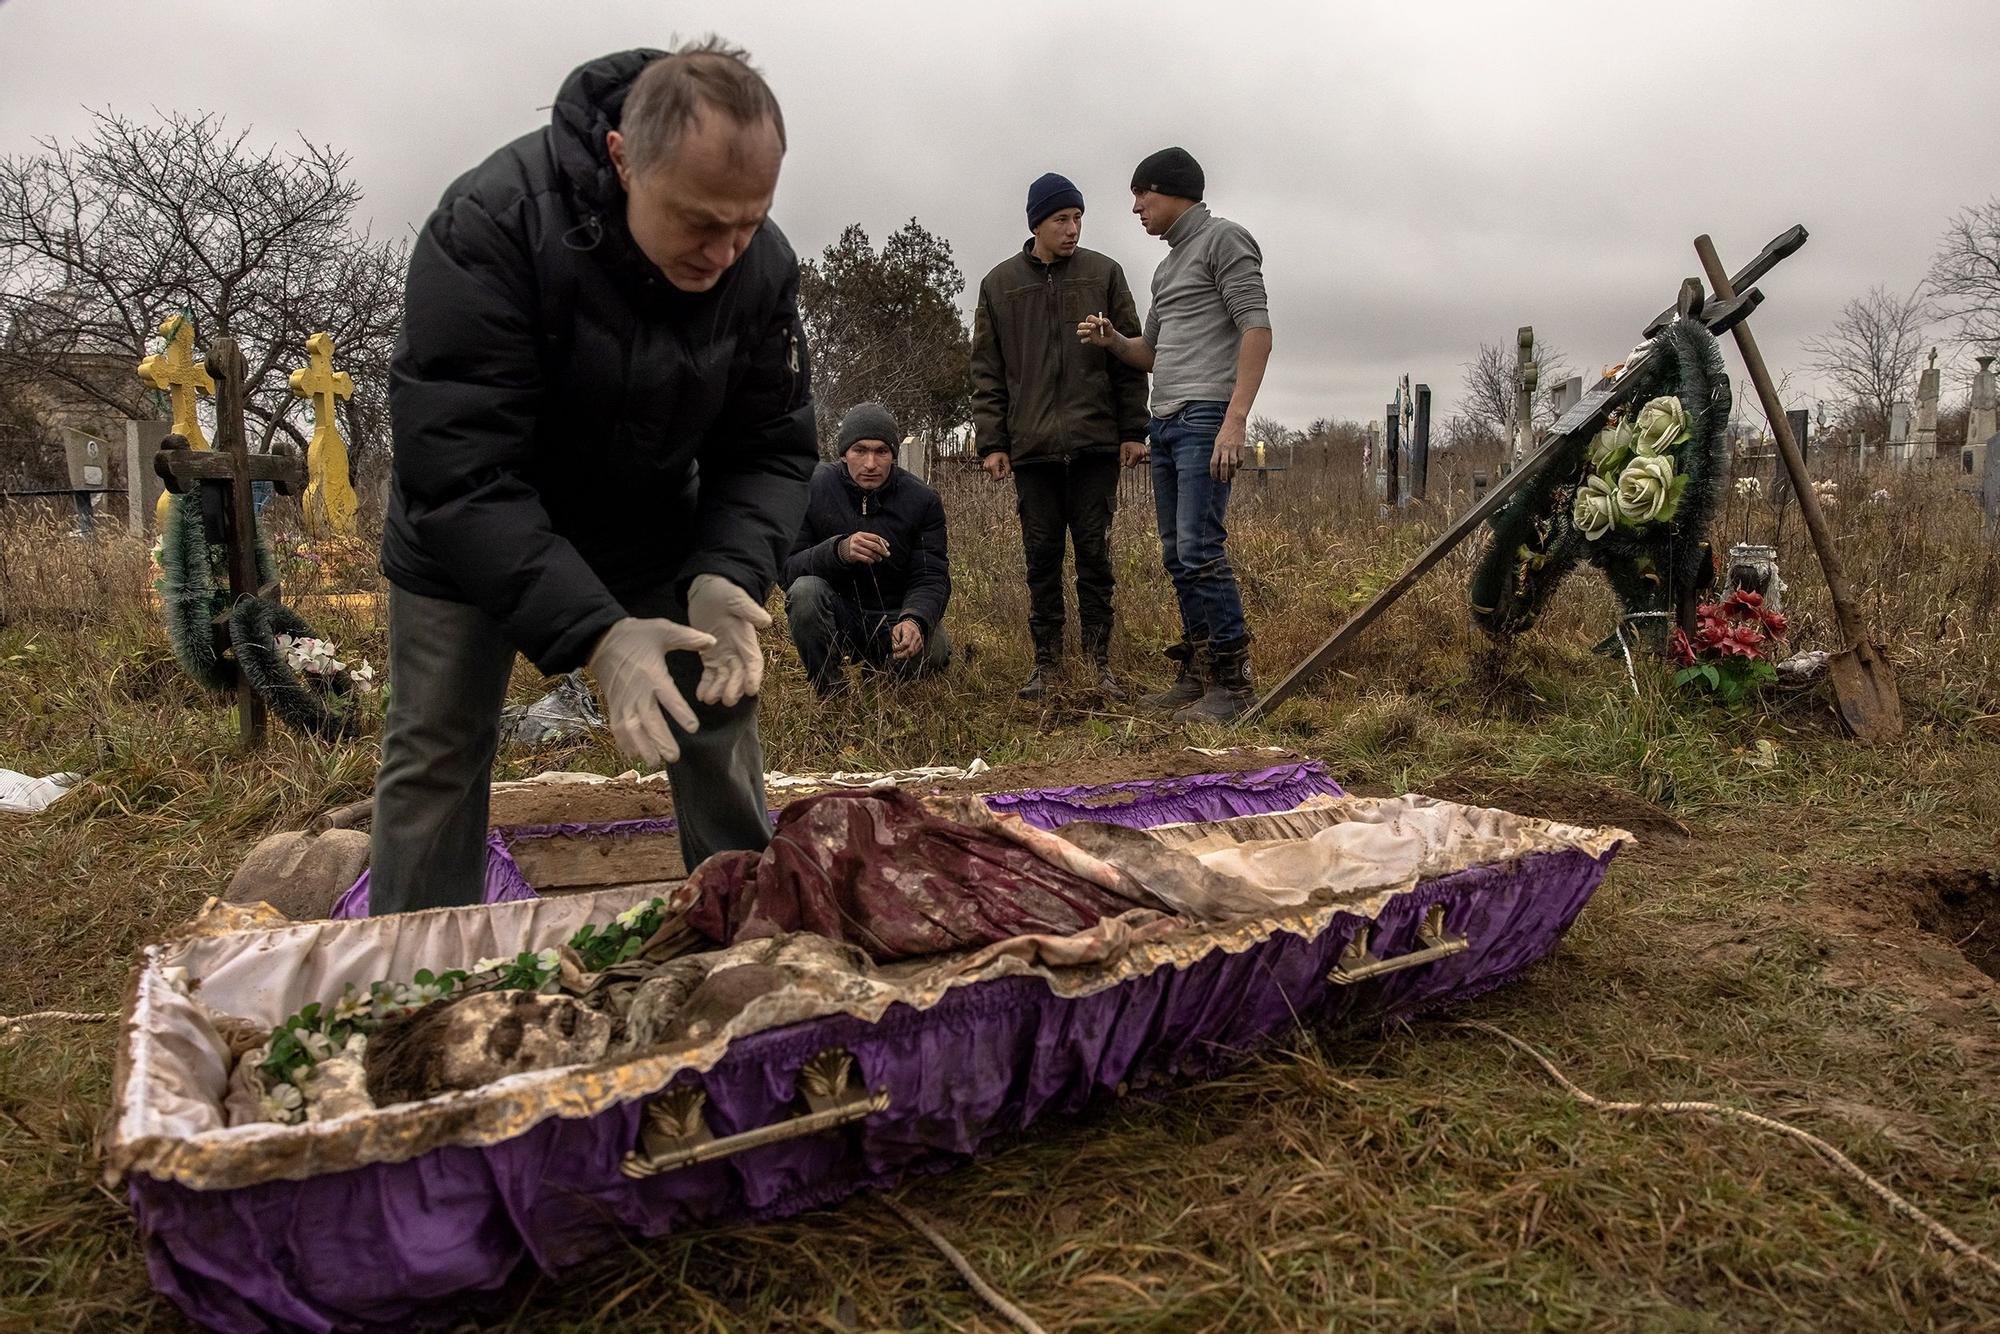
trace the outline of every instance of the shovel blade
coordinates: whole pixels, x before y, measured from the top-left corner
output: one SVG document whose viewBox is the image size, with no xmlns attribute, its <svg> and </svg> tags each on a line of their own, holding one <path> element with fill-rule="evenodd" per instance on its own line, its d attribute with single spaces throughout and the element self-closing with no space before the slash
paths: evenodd
<svg viewBox="0 0 2000 1334">
<path fill-rule="evenodd" d="M 1875 644 L 1861 643 L 1831 655 L 1828 669 L 1841 721 L 1855 738 L 1869 744 L 1901 737 L 1904 729 L 1900 698 L 1892 668 Z"/>
</svg>

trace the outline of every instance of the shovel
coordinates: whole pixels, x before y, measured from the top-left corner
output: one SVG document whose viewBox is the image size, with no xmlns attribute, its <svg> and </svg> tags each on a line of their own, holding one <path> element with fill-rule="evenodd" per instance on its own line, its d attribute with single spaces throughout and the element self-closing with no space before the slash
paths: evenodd
<svg viewBox="0 0 2000 1334">
<path fill-rule="evenodd" d="M 1893 671 L 1879 647 L 1867 640 L 1798 446 L 1746 319 L 1732 329 L 1746 368 L 1770 424 L 1824 575 L 1845 647 L 1830 656 L 1829 669 L 1841 721 L 1858 740 L 1870 743 L 1897 738 L 1903 731 L 1902 709 Z M 1709 236 L 1701 235 L 1693 243 L 1716 297 L 1727 301 L 1736 295 Z"/>
</svg>

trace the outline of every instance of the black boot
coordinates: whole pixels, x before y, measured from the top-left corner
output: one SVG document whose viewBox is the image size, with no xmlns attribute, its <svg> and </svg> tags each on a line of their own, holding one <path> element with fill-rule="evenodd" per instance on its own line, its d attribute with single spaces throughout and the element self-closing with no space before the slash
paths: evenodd
<svg viewBox="0 0 2000 1334">
<path fill-rule="evenodd" d="M 1175 720 L 1182 722 L 1230 723 L 1234 721 L 1256 701 L 1250 673 L 1248 637 L 1227 647 L 1218 646 L 1209 653 L 1206 675 L 1206 687 L 1199 699 L 1175 713 Z"/>
<path fill-rule="evenodd" d="M 1108 629 L 1087 628 L 1083 637 L 1086 654 L 1092 663 L 1093 692 L 1104 702 L 1122 701 L 1127 695 L 1110 667 L 1110 633 Z"/>
<path fill-rule="evenodd" d="M 1145 696 L 1139 703 L 1145 708 L 1162 711 L 1172 711 L 1199 700 L 1203 694 L 1203 684 L 1197 649 L 1191 644 L 1184 641 L 1165 650 L 1165 655 L 1177 664 L 1177 674 L 1175 680 L 1166 690 Z"/>
<path fill-rule="evenodd" d="M 1038 641 L 1035 647 L 1035 662 L 1030 676 L 1017 693 L 1017 697 L 1024 700 L 1040 700 L 1046 698 L 1055 688 L 1059 672 L 1060 654 L 1060 641 Z"/>
</svg>

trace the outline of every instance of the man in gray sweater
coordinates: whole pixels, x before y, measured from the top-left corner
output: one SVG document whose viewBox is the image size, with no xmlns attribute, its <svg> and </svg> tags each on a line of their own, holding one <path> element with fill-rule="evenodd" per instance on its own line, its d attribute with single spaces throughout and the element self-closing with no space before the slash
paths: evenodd
<svg viewBox="0 0 2000 1334">
<path fill-rule="evenodd" d="M 1232 480 L 1242 461 L 1248 419 L 1270 355 L 1272 339 L 1259 247 L 1244 227 L 1213 214 L 1201 200 L 1206 180 L 1197 161 L 1181 147 L 1157 151 L 1139 164 L 1132 181 L 1134 210 L 1148 234 L 1165 240 L 1171 249 L 1153 274 L 1151 306 L 1140 337 L 1127 336 L 1096 314 L 1078 324 L 1079 338 L 1152 375 L 1150 438 L 1153 487 L 1164 565 L 1175 587 L 1184 639 L 1166 653 L 1180 665 L 1176 681 L 1145 703 L 1175 710 L 1179 720 L 1225 722 L 1238 717 L 1254 700 L 1248 649 L 1250 638 L 1234 573 L 1227 556 L 1225 518 Z"/>
</svg>

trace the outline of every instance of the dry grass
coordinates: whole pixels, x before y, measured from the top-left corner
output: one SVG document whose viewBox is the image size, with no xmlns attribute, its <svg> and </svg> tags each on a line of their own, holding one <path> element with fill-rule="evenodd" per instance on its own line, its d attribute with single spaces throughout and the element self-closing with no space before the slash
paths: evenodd
<svg viewBox="0 0 2000 1334">
<path fill-rule="evenodd" d="M 1837 736 L 1820 694 L 1776 696 L 1758 713 L 1731 717 L 1644 683 L 1635 700 L 1620 665 L 1587 652 L 1610 626 L 1609 596 L 1580 574 L 1536 635 L 1496 661 L 1464 623 L 1465 553 L 1377 626 L 1343 670 L 1249 738 L 1309 750 L 1361 788 L 1427 790 L 1573 818 L 1623 820 L 1641 834 L 1551 964 L 1463 1010 L 1527 1038 L 1602 1095 L 1710 1097 L 1799 1120 L 1973 1240 L 2000 1245 L 2000 988 L 1919 925 L 1914 907 L 1948 868 L 2000 867 L 2000 634 L 1995 550 L 1948 484 L 1915 476 L 1844 479 L 1834 522 L 1871 617 L 1901 666 L 1912 731 L 1901 744 L 1863 752 Z M 1333 1327 L 1980 1329 L 2000 1323 L 2000 1288 L 1946 1256 L 1800 1150 L 1737 1126 L 1606 1118 L 1575 1106 L 1497 1041 L 1428 1022 L 1384 1035 L 1308 1033 L 1227 1078 L 1040 1129 L 991 1159 L 905 1189 L 984 1271 L 1050 1328 L 1234 1330 Z M 134 947 L 190 913 L 255 839 L 367 791 L 373 748 L 281 738 L 253 760 L 234 754 L 230 718 L 178 674 L 144 599 L 145 551 L 115 540 L 81 548 L 53 525 L 0 526 L 0 765 L 38 772 L 85 769 L 91 781 L 41 818 L 0 820 L 0 1011 L 114 1007 Z M 882 1207 L 864 1198 L 784 1224 L 629 1246 L 579 1273 L 529 1284 L 476 1324 L 517 1329 L 997 1328 L 939 1258 Z M 951 482 L 958 570 L 952 620 L 975 657 L 953 677 L 816 709 L 788 648 L 767 688 L 765 740 L 775 768 L 1100 758 L 1107 778 L 1135 751 L 1220 740 L 1071 700 L 1034 710 L 1012 699 L 1028 661 L 1017 530 L 1003 489 Z M 105 1105 L 110 1033 L 57 1027 L 0 1044 L 0 1327 L 122 1329 L 177 1320 L 148 1290 L 128 1215 L 93 1179 L 90 1142 Z M 1233 543 L 1266 676 L 1302 654 L 1442 526 L 1435 509 L 1386 522 L 1339 484 L 1300 481 L 1241 498 Z M 1118 523 L 1124 666 L 1153 679 L 1170 604 L 1143 513 L 1128 504 Z M 1825 646 L 1830 621 L 1794 512 L 1780 535 L 1801 640 Z M 365 612 L 314 614 L 327 635 L 381 664 L 385 645 Z M 617 764 L 595 743 L 502 757 L 507 772 Z M 523 667 L 516 694 L 531 699 L 543 683 Z"/>
</svg>

